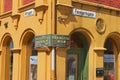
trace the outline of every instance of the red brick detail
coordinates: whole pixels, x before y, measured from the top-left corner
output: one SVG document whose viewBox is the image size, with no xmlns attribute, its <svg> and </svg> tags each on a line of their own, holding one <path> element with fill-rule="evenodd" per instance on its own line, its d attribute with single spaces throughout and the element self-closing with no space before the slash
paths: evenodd
<svg viewBox="0 0 120 80">
<path fill-rule="evenodd" d="M 12 0 L 4 0 L 4 12 L 8 12 L 8 11 L 12 10 Z"/>
<path fill-rule="evenodd" d="M 28 4 L 35 1 L 36 0 L 23 0 L 23 5 Z"/>
<path fill-rule="evenodd" d="M 120 10 L 120 0 L 85 0 L 88 1 L 101 4 L 112 7 L 119 8 Z"/>
</svg>

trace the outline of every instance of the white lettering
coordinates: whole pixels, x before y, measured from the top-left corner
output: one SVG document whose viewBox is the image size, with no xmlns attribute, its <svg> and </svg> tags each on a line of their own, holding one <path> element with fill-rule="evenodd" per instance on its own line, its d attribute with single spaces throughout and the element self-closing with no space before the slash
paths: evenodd
<svg viewBox="0 0 120 80">
<path fill-rule="evenodd" d="M 82 10 L 74 8 L 72 11 L 73 16 L 74 15 L 87 17 L 94 18 L 96 18 L 96 13 L 91 11 Z"/>
<path fill-rule="evenodd" d="M 34 9 L 29 9 L 31 10 L 25 11 L 25 15 L 24 13 L 25 17 L 26 17 L 35 15 L 34 14 Z"/>
</svg>

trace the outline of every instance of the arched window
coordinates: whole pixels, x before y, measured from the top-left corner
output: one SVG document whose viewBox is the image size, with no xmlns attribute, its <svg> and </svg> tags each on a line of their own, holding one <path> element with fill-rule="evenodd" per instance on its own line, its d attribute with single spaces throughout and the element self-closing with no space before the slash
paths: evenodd
<svg viewBox="0 0 120 80">
<path fill-rule="evenodd" d="M 13 68 L 13 52 L 11 50 L 10 54 L 10 70 L 9 68 L 10 72 L 9 70 L 10 80 L 12 80 Z M 13 41 L 11 41 L 10 44 L 10 49 L 11 49 L 15 46 L 13 46 Z"/>
<path fill-rule="evenodd" d="M 67 80 L 84 80 L 82 79 L 88 80 L 88 43 L 86 38 L 83 34 L 79 32 L 76 32 L 72 34 L 70 40 L 71 38 L 70 43 L 70 48 L 67 52 L 66 71 L 67 69 L 66 74 L 67 74 L 66 76 Z"/>
<path fill-rule="evenodd" d="M 115 68 L 115 56 L 113 48 L 113 41 L 111 39 L 107 39 L 105 43 L 105 46 L 103 46 L 107 49 L 104 53 L 104 80 L 115 80 L 116 69 Z"/>
</svg>

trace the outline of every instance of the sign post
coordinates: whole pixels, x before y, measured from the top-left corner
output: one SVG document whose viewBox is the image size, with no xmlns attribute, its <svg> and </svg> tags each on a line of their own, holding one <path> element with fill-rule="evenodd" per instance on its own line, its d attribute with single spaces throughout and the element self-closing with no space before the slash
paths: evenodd
<svg viewBox="0 0 120 80">
<path fill-rule="evenodd" d="M 69 45 L 69 41 L 70 39 L 68 35 L 64 35 L 50 34 L 46 34 L 48 35 L 44 35 L 36 36 L 35 39 L 35 48 L 41 48 L 48 47 L 52 47 L 51 54 L 51 71 L 52 73 L 51 72 L 52 76 L 51 78 L 53 78 L 50 80 L 55 80 L 55 53 L 56 47 L 62 48 L 70 46 Z"/>
</svg>

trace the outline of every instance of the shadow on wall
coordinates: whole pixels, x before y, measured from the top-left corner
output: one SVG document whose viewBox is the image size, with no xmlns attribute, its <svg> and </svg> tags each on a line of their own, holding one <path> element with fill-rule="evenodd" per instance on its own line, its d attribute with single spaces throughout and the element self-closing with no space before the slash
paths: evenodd
<svg viewBox="0 0 120 80">
<path fill-rule="evenodd" d="M 71 22 L 77 22 L 77 21 L 73 15 L 72 14 L 72 9 L 74 8 L 70 7 L 62 6 L 57 6 L 57 12 L 59 12 L 61 14 L 57 16 L 57 20 L 62 24 L 62 23 L 67 24 Z"/>
</svg>

